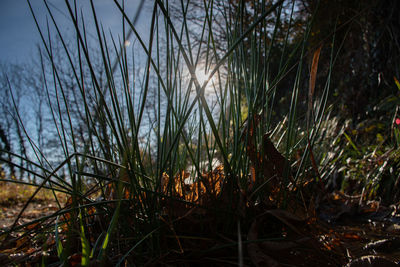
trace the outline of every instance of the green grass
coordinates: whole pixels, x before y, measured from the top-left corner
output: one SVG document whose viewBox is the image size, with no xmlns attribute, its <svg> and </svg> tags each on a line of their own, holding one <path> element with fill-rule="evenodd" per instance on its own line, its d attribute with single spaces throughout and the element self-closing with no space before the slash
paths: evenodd
<svg viewBox="0 0 400 267">
<path fill-rule="evenodd" d="M 211 1 L 201 8 L 204 16 L 195 29 L 187 16 L 191 8 L 186 0 L 177 5 L 181 21 L 174 20 L 168 1 L 156 0 L 153 7 L 148 41 L 142 38 L 120 2 L 114 1 L 123 19 L 123 32 L 132 31 L 136 40 L 135 46 L 146 58 L 142 65 L 137 62 L 137 54 L 128 51 L 121 36 L 108 36 L 97 17 L 95 1 L 91 1 L 92 15 L 96 22 L 96 44 L 89 42 L 85 28 L 85 19 L 72 3 L 66 1 L 66 10 L 75 26 L 75 39 L 72 46 L 68 44 L 64 33 L 53 17 L 52 10 L 43 2 L 49 13 L 49 21 L 56 29 L 56 37 L 38 26 L 43 43 L 42 56 L 43 77 L 62 158 L 61 165 L 51 167 L 40 160 L 41 171 L 31 171 L 42 180 L 32 198 L 44 186 L 62 191 L 70 196 L 69 205 L 53 215 L 43 231 L 57 240 L 52 253 L 58 257 L 57 263 L 71 263 L 71 255 L 81 255 L 82 267 L 90 263 L 142 265 L 146 263 L 187 264 L 204 254 L 210 263 L 242 264 L 250 259 L 243 250 L 246 232 L 259 215 L 256 203 L 263 203 L 268 208 L 296 209 L 300 187 L 306 182 L 327 179 L 326 167 L 317 165 L 326 158 L 314 149 L 322 146 L 328 126 L 324 124 L 330 87 L 330 78 L 340 45 L 334 42 L 335 35 L 330 36 L 331 43 L 324 46 L 325 55 L 331 59 L 322 89 L 318 94 L 306 86 L 307 59 L 319 47 L 308 47 L 313 17 L 309 17 L 301 30 L 294 29 L 293 6 L 284 1 L 254 6 L 254 14 L 247 13 L 248 22 L 243 20 L 244 8 L 240 3 L 235 8 L 224 1 L 218 6 Z M 68 82 L 75 83 L 80 116 L 77 120 Z M 196 77 L 200 71 L 207 72 L 210 77 L 201 84 Z M 191 187 L 185 184 L 183 170 L 196 182 Z M 215 158 L 221 162 L 220 173 L 211 165 Z M 304 92 L 310 91 L 307 105 L 299 98 Z M 227 249 L 223 257 L 214 256 L 220 246 Z M 68 68 L 73 81 L 65 81 L 63 75 Z M 16 222 L 6 235 L 22 229 Z M 59 40 L 62 50 L 53 50 L 55 40 Z M 78 122 L 86 128 L 82 137 L 79 132 Z M 221 179 L 218 189 L 213 188 L 217 176 Z M 286 95 L 286 99 L 282 104 L 276 96 Z M 217 32 L 217 24 L 222 24 L 223 32 Z M 67 178 L 61 177 L 61 170 L 67 172 Z M 32 143 L 37 155 L 43 154 Z M 357 146 L 345 135 L 352 147 Z M 62 64 L 58 60 L 60 56 L 65 58 Z"/>
</svg>

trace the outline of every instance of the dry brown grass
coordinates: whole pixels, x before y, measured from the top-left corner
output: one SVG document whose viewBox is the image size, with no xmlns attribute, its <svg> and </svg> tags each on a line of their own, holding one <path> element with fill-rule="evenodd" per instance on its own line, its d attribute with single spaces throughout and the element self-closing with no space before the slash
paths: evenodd
<svg viewBox="0 0 400 267">
<path fill-rule="evenodd" d="M 17 203 L 26 202 L 32 196 L 35 191 L 37 187 L 36 186 L 0 181 L 0 205 L 9 205 L 13 203 Z M 50 189 L 42 188 L 36 195 L 32 201 L 39 202 L 51 202 L 55 200 L 54 194 Z M 56 192 L 55 193 L 59 201 L 63 202 L 66 200 L 66 196 L 64 193 Z"/>
<path fill-rule="evenodd" d="M 27 202 L 34 193 L 37 187 L 35 186 L 10 182 L 0 181 L 0 229 L 6 229 L 11 226 Z M 58 210 L 59 208 L 53 193 L 50 189 L 42 188 L 26 208 L 18 222 L 18 225 L 24 224 L 41 217 L 49 215 Z M 61 205 L 65 203 L 67 198 L 66 194 L 58 192 L 55 192 L 58 200 Z"/>
</svg>

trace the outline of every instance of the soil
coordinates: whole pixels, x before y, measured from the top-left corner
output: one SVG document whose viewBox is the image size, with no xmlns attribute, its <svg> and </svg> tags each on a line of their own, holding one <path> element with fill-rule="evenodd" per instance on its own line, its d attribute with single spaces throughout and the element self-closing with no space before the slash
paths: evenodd
<svg viewBox="0 0 400 267">
<path fill-rule="evenodd" d="M 50 200 L 40 200 L 38 201 L 34 201 L 28 205 L 27 209 L 24 212 L 19 220 L 18 219 L 17 225 L 21 225 L 40 218 L 51 214 L 58 210 L 57 202 Z M 11 227 L 18 215 L 23 208 L 26 202 L 9 201 L 8 203 L 0 203 L 0 228 L 3 230 L 7 229 Z"/>
</svg>

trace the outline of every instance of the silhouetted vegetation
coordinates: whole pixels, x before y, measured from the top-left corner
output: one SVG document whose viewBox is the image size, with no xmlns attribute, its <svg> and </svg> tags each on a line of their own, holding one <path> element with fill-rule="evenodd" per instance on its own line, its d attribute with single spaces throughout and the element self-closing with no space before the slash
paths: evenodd
<svg viewBox="0 0 400 267">
<path fill-rule="evenodd" d="M 89 40 L 87 29 L 88 14 L 81 14 L 72 1 L 65 1 L 64 10 L 76 27 L 72 42 L 54 18 L 53 9 L 44 1 L 54 32 L 37 25 L 43 42 L 34 61 L 28 66 L 4 65 L 1 80 L 0 139 L 1 181 L 35 188 L 23 198 L 20 212 L 4 228 L 1 233 L 0 259 L 9 264 L 114 265 L 191 265 L 320 266 L 324 264 L 354 266 L 365 263 L 395 265 L 400 259 L 390 248 L 399 242 L 400 114 L 399 52 L 400 18 L 397 1 L 288 0 L 270 1 L 167 1 L 157 0 L 146 6 L 150 24 L 148 36 L 139 36 L 135 22 L 141 10 L 133 17 L 124 10 L 125 2 L 114 0 L 122 19 L 122 36 L 108 35 L 97 16 L 95 0 L 91 2 L 96 41 Z M 46 192 L 45 204 L 53 196 L 52 209 L 28 221 L 24 213 L 33 203 L 38 192 Z M 129 34 L 134 34 L 135 43 L 129 48 Z M 10 208 L 10 202 L 4 201 L 4 211 Z"/>
</svg>

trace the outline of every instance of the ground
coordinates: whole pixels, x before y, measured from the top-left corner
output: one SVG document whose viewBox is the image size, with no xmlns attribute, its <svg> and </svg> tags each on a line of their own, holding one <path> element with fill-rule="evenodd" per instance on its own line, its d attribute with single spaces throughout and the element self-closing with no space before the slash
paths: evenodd
<svg viewBox="0 0 400 267">
<path fill-rule="evenodd" d="M 383 207 L 378 201 L 362 202 L 358 197 L 351 197 L 338 192 L 331 192 L 325 199 L 321 200 L 317 209 L 317 217 L 310 219 L 301 218 L 287 211 L 278 209 L 267 210 L 252 223 L 246 234 L 249 242 L 245 247 L 248 252 L 247 259 L 256 266 L 273 266 L 280 264 L 293 266 L 316 266 L 326 261 L 328 266 L 344 265 L 349 266 L 395 266 L 400 259 L 400 217 L 397 206 Z M 0 262 L 7 262 L 19 265 L 23 265 L 29 263 L 36 264 L 42 261 L 46 246 L 54 246 L 54 238 L 48 237 L 43 237 L 41 242 L 37 242 L 38 238 L 27 232 L 41 226 L 36 223 L 9 236 L 1 235 Z M 0 221 L 1 229 L 4 230 L 10 227 L 34 190 L 25 186 L 2 183 L 0 210 Z M 53 213 L 59 209 L 50 192 L 43 192 L 30 204 L 16 225 L 20 225 Z M 277 241 L 265 241 L 252 243 L 252 240 L 261 240 L 272 233 L 268 230 L 272 225 L 275 230 L 282 231 L 283 240 Z M 180 262 L 179 257 L 185 257 L 185 254 L 180 254 L 171 258 L 176 262 Z M 53 256 L 46 259 L 57 261 L 57 257 Z M 26 237 L 20 238 L 24 233 L 28 233 Z M 64 201 L 62 196 L 58 196 Z"/>
</svg>

